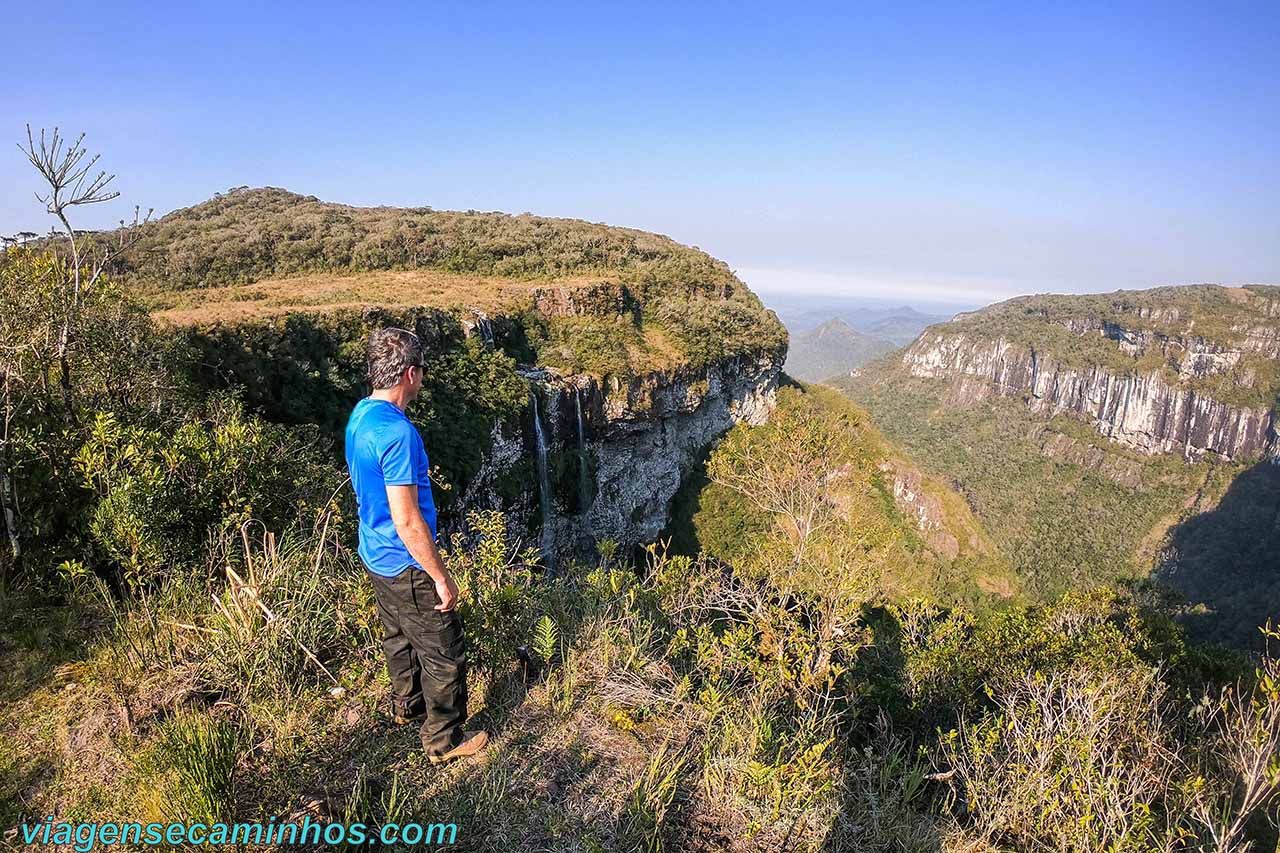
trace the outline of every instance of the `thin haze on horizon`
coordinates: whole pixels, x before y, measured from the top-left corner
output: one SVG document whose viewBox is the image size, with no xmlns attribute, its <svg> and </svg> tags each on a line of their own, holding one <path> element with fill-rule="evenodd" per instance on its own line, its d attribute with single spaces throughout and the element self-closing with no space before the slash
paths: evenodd
<svg viewBox="0 0 1280 853">
<path fill-rule="evenodd" d="M 346 5 L 221 4 L 208 8 L 74 3 L 10 8 L 0 69 L 11 83 L 0 107 L 0 132 L 18 142 L 27 123 L 79 133 L 117 179 L 121 201 L 79 214 L 81 227 L 108 227 L 138 204 L 165 213 L 238 185 L 278 186 L 331 201 L 562 215 L 657 231 L 723 258 L 758 292 L 965 306 L 1035 291 L 1086 292 L 1182 283 L 1280 284 L 1280 3 L 940 4 L 854 8 L 853 4 L 761 5 L 724 3 L 632 6 L 545 4 L 392 5 L 358 16 Z M 12 145 L 0 158 L 0 233 L 48 230 L 49 219 L 33 198 L 36 176 Z"/>
</svg>

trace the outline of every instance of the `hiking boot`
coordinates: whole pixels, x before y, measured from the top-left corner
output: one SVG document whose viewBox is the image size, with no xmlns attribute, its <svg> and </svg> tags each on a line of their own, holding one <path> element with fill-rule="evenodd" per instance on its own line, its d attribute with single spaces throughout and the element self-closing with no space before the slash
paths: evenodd
<svg viewBox="0 0 1280 853">
<path fill-rule="evenodd" d="M 429 756 L 431 764 L 438 765 L 456 759 L 474 755 L 483 750 L 488 743 L 489 737 L 485 731 L 466 731 L 464 735 L 463 741 L 457 746 L 442 754 Z"/>
</svg>

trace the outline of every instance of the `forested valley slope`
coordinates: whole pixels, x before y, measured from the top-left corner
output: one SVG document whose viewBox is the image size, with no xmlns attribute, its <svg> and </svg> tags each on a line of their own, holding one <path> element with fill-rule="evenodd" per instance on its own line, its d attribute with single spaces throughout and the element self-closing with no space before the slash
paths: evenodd
<svg viewBox="0 0 1280 853">
<path fill-rule="evenodd" d="M 904 351 L 876 362 L 837 384 L 868 409 L 882 429 L 929 469 L 958 487 L 1031 590 L 1043 596 L 1120 578 L 1153 577 L 1185 598 L 1185 619 L 1202 636 L 1258 648 L 1259 627 L 1280 614 L 1280 478 L 1276 429 L 1277 395 L 1280 391 L 1280 288 L 1200 285 L 1082 296 L 1043 296 L 1016 298 L 929 328 Z"/>
</svg>

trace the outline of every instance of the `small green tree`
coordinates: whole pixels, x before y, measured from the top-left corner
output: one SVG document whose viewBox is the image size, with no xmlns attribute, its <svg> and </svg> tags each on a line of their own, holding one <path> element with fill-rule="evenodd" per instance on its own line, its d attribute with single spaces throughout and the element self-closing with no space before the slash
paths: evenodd
<svg viewBox="0 0 1280 853">
<path fill-rule="evenodd" d="M 480 671 L 491 673 L 515 661 L 517 648 L 529 640 L 538 615 L 532 588 L 533 572 L 539 560 L 536 548 L 519 549 L 517 541 L 508 538 L 504 514 L 496 511 L 474 511 L 467 516 L 468 534 L 456 533 L 442 555 L 462 594 L 458 608 L 465 624 L 469 646 L 468 661 Z"/>
<path fill-rule="evenodd" d="M 708 475 L 713 483 L 738 495 L 758 521 L 750 537 L 732 557 L 737 573 L 757 583 L 738 588 L 739 606 L 758 623 L 785 680 L 800 691 L 827 690 L 844 671 L 860 640 L 856 629 L 863 605 L 881 594 L 881 579 L 900 537 L 874 487 L 875 453 L 862 440 L 858 412 L 818 389 L 784 389 L 769 424 L 757 427 L 740 425 L 728 434 L 709 460 Z"/>
<path fill-rule="evenodd" d="M 110 201 L 119 195 L 109 188 L 114 176 L 94 170 L 99 156 L 89 157 L 80 136 L 69 146 L 56 128 L 50 134 L 42 130 L 37 140 L 28 125 L 26 145 L 18 145 L 48 187 L 36 196 L 61 227 L 39 246 L 10 246 L 0 258 L 0 520 L 4 525 L 8 548 L 0 567 L 0 586 L 9 574 L 6 566 L 19 564 L 25 550 L 23 528 L 27 528 L 34 543 L 74 539 L 69 530 L 82 498 L 59 471 L 74 448 L 74 431 L 83 410 L 96 408 L 106 398 L 130 397 L 140 387 L 160 388 L 150 360 L 139 357 L 139 350 L 156 349 L 145 314 L 120 296 L 107 273 L 118 258 L 136 239 L 146 218 L 135 208 L 133 222 L 109 234 L 87 234 L 74 228 L 69 217 L 74 208 Z M 23 491 L 33 499 L 25 502 L 34 512 L 25 521 L 19 511 Z M 77 392 L 82 376 L 96 399 L 89 401 Z"/>
<path fill-rule="evenodd" d="M 82 317 L 87 302 L 102 283 L 110 264 L 138 238 L 138 226 L 150 219 L 151 210 L 143 217 L 136 207 L 132 224 L 120 223 L 120 228 L 113 235 L 88 237 L 74 230 L 68 215 L 73 208 L 112 201 L 120 194 L 108 188 L 116 176 L 100 170 L 93 174 L 100 155 L 89 156 L 83 145 L 84 133 L 68 146 L 56 126 L 50 135 L 41 129 L 38 144 L 28 124 L 26 146 L 18 146 L 49 187 L 47 193 L 35 195 L 62 227 L 71 262 L 63 267 L 54 301 L 57 335 L 54 347 L 59 371 L 59 383 L 64 396 L 69 396 L 72 384 L 71 355 L 79 339 Z"/>
</svg>

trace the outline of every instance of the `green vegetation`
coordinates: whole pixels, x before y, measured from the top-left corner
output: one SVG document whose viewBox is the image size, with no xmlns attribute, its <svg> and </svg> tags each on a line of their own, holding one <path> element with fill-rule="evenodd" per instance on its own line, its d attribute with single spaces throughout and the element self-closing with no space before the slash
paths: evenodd
<svg viewBox="0 0 1280 853">
<path fill-rule="evenodd" d="M 436 309 L 364 311 L 345 309 L 316 314 L 299 313 L 235 326 L 185 327 L 171 334 L 192 354 L 183 368 L 193 386 L 214 391 L 235 390 L 254 411 L 273 422 L 293 426 L 316 425 L 334 448 L 340 448 L 346 418 L 354 404 L 367 393 L 363 342 L 377 325 L 395 325 L 415 330 L 427 346 L 429 362 L 422 393 L 408 413 L 429 444 L 432 464 L 437 470 L 437 499 L 445 509 L 478 469 L 484 452 L 488 451 L 495 423 L 512 428 L 527 408 L 527 384 L 515 374 L 515 361 L 500 349 L 489 348 L 474 337 L 465 338 L 456 317 Z M 513 348 L 520 338 L 501 338 Z"/>
<path fill-rule="evenodd" d="M 83 270 L 61 257 L 58 241 L 39 251 L 12 249 L 0 261 L 4 305 L 5 440 L 3 456 L 7 510 L 29 502 L 20 520 L 32 571 L 46 575 L 50 561 L 67 572 L 103 571 L 134 583 L 200 547 L 208 524 L 234 525 L 251 518 L 274 524 L 288 506 L 318 512 L 331 494 L 345 501 L 338 450 L 347 411 L 364 392 L 363 342 L 373 326 L 391 324 L 414 328 L 428 347 L 424 393 L 409 412 L 431 449 L 436 498 L 446 518 L 481 466 L 497 428 L 519 435 L 528 403 L 527 383 L 516 374 L 517 361 L 624 378 L 646 371 L 696 367 L 735 358 L 779 358 L 786 341 L 781 325 L 719 260 L 655 235 L 577 222 L 486 214 L 344 208 L 276 190 L 245 190 L 112 235 L 77 236 Z M 514 504 L 531 484 L 521 468 L 505 474 L 502 491 Z M 265 276 L 293 275 L 277 291 L 248 291 Z M 272 309 L 220 316 L 218 305 L 265 304 Z M 188 541 L 170 534 L 186 520 L 197 533 Z M 72 303 L 61 300 L 82 279 L 90 283 Z M 361 292 L 359 274 L 374 275 L 372 292 Z M 210 306 L 191 295 L 221 291 Z M 28 501 L 36 493 L 61 496 L 60 500 Z M 478 315 L 477 304 L 502 313 Z"/>
<path fill-rule="evenodd" d="M 947 380 L 924 380 L 901 376 L 891 368 L 880 374 L 870 367 L 857 378 L 836 384 L 871 412 L 882 430 L 925 468 L 949 480 L 968 501 L 999 549 L 1022 579 L 1028 593 L 1046 600 L 1071 589 L 1149 575 L 1160 535 L 1175 520 L 1183 503 L 1216 468 L 1209 463 L 1188 464 L 1176 456 L 1144 457 L 1109 444 L 1089 428 L 1063 417 L 1047 422 L 1016 400 L 995 398 L 963 407 L 946 402 Z M 1096 466 L 1054 455 L 1054 436 L 1101 448 L 1102 460 Z M 1124 460 L 1134 465 L 1140 481 L 1134 485 L 1109 475 L 1107 460 Z"/>
<path fill-rule="evenodd" d="M 549 279 L 586 272 L 620 271 L 633 281 L 680 287 L 713 295 L 741 286 L 726 265 L 699 251 L 655 234 L 582 221 L 497 213 L 436 211 L 429 208 L 360 208 L 326 202 L 274 188 L 239 188 L 168 216 L 148 226 L 131 263 L 131 274 L 157 290 L 216 287 L 308 272 L 422 268 L 499 277 Z"/>
<path fill-rule="evenodd" d="M 234 528 L 251 519 L 276 527 L 285 520 L 311 518 L 335 500 L 346 505 L 339 445 L 346 414 L 365 390 L 362 339 L 375 322 L 415 326 L 435 350 L 422 395 L 410 414 L 431 446 L 438 500 L 445 512 L 481 464 L 496 424 L 516 425 L 527 405 L 527 385 L 515 374 L 513 359 L 462 335 L 455 319 L 439 311 L 293 315 L 258 325 L 170 331 L 158 327 L 106 278 L 75 320 L 75 346 L 64 361 L 44 343 L 56 337 L 60 316 L 50 293 L 67 274 L 62 261 L 29 250 L 11 249 L 0 261 L 0 289 L 5 299 L 4 352 L 14 354 L 6 363 L 4 468 L 20 509 L 21 558 L 4 575 L 38 581 L 58 573 L 101 572 L 133 587 L 146 584 L 207 548 L 208 532 Z"/>
<path fill-rule="evenodd" d="M 1015 331 L 1027 328 L 1029 318 L 1060 324 L 1071 319 L 1112 323 L 1130 330 L 1149 331 L 1169 336 L 1191 333 L 1223 344 L 1240 343 L 1251 324 L 1263 323 L 1280 298 L 1280 286 L 1256 285 L 1234 288 L 1205 284 L 1105 293 L 1060 295 L 1045 294 L 1015 298 L 957 317 L 953 322 L 976 329 Z"/>
<path fill-rule="evenodd" d="M 438 504 L 447 515 L 480 467 L 497 425 L 516 435 L 528 401 L 526 383 L 515 373 L 516 362 L 535 363 L 567 372 L 627 377 L 650 371 L 694 367 L 735 358 L 778 358 L 787 341 L 781 325 L 720 261 L 656 235 L 566 220 L 331 205 L 278 190 L 239 190 L 142 227 L 140 239 L 121 263 L 128 292 L 148 305 L 159 322 L 150 337 L 175 344 L 185 355 L 165 362 L 196 394 L 234 392 L 251 412 L 290 427 L 313 425 L 337 447 L 346 414 L 364 391 L 363 341 L 374 325 L 393 324 L 414 329 L 429 347 L 424 394 L 409 412 L 431 450 Z M 488 313 L 484 334 L 464 332 L 480 309 Z M 527 478 L 503 489 L 513 501 L 531 485 Z"/>
<path fill-rule="evenodd" d="M 234 526 L 252 517 L 272 526 L 318 504 L 338 485 L 328 451 L 319 452 L 314 429 L 287 430 L 247 416 L 235 397 L 204 397 L 189 384 L 181 369 L 191 355 L 180 342 L 157 335 L 146 315 L 103 278 L 74 316 L 64 358 L 52 344 L 66 315 L 56 294 L 70 274 L 62 260 L 28 250 L 11 248 L 0 261 L 0 292 L 5 308 L 0 328 L 5 422 L 0 457 L 18 522 L 18 554 L 9 546 L 0 567 L 2 582 L 46 581 L 59 572 L 73 574 L 103 570 L 131 588 L 149 585 L 174 564 L 206 549 L 209 527 Z"/>
<path fill-rule="evenodd" d="M 24 556 L 20 574 L 6 574 L 0 655 L 0 793 L 6 827 L 33 813 L 78 820 L 185 818 L 396 821 L 423 814 L 458 822 L 460 849 L 547 849 L 568 836 L 595 850 L 690 849 L 742 838 L 746 847 L 960 849 L 990 847 L 1161 850 L 1272 840 L 1260 815 L 1273 813 L 1276 780 L 1254 771 L 1280 744 L 1280 713 L 1270 658 L 1255 678 L 1233 658 L 1190 647 L 1157 601 L 1141 591 L 1074 594 L 1038 608 L 973 592 L 1004 565 L 956 496 L 908 468 L 857 408 L 826 388 L 785 388 L 769 426 L 736 428 L 711 456 L 693 527 L 714 556 L 671 556 L 654 549 L 641 566 L 620 560 L 608 542 L 592 564 L 568 564 L 551 580 L 509 540 L 500 514 L 476 514 L 444 550 L 465 591 L 463 617 L 473 644 L 473 711 L 498 738 L 485 758 L 437 771 L 421 755 L 414 732 L 389 726 L 376 614 L 341 507 L 329 502 L 340 472 L 315 454 L 317 430 L 266 423 L 230 398 L 205 396 L 191 351 L 209 340 L 156 335 L 140 313 L 86 314 L 138 323 L 139 387 L 100 388 L 85 365 L 121 337 L 80 338 L 67 397 L 57 392 L 58 362 L 34 360 L 19 385 L 22 422 L 66 442 L 81 463 L 43 469 L 79 502 L 55 509 L 79 537 Z M 314 420 L 325 388 L 355 370 L 354 356 L 309 333 L 327 319 L 290 320 L 241 344 L 247 363 L 283 365 L 279 397 L 255 400 L 282 422 Z M 438 312 L 406 317 L 458 356 L 459 420 L 471 406 L 491 417 L 502 409 L 511 358 L 458 336 Z M 958 552 L 949 557 L 898 507 L 888 477 L 905 475 L 940 508 Z M 6 274 L 44 270 L 37 255 L 10 254 Z M 1018 738 L 991 737 L 1031 717 L 1063 723 L 1017 728 Z M 170 373 L 153 352 L 170 352 L 182 370 Z M 1076 776 L 1097 781 L 1085 789 L 1055 782 Z M 1099 792 L 1142 790 L 1132 803 Z M 1177 754 L 1176 768 L 1152 762 Z"/>
<path fill-rule="evenodd" d="M 585 315 L 560 317 L 550 321 L 535 316 L 530 324 L 530 343 L 539 363 L 570 374 L 585 373 L 600 376 L 612 375 L 623 376 L 632 372 L 633 366 L 638 373 L 648 367 L 661 365 L 660 358 L 649 345 L 641 328 L 629 317 L 619 315 L 615 317 Z"/>
<path fill-rule="evenodd" d="M 1261 643 L 1256 628 L 1278 617 L 1273 556 L 1277 540 L 1272 521 L 1280 504 L 1277 472 L 1263 460 L 1228 462 L 1210 456 L 1191 464 L 1177 453 L 1148 456 L 1107 441 L 1091 426 L 1063 414 L 1048 420 L 1029 411 L 1026 400 L 973 392 L 987 379 L 948 377 L 928 380 L 910 376 L 897 358 L 874 362 L 836 385 L 868 409 L 884 431 L 926 469 L 948 480 L 963 494 L 1022 579 L 1027 592 L 1044 600 L 1079 586 L 1152 576 L 1181 594 L 1184 622 L 1196 637 L 1257 649 Z M 1120 373 L 1159 373 L 1174 387 L 1189 388 L 1229 404 L 1273 409 L 1280 394 L 1280 360 L 1271 357 L 1280 335 L 1275 319 L 1280 289 L 1260 286 L 1238 288 L 1198 285 L 1108 294 L 1024 297 L 997 304 L 926 331 L 922 343 L 934 336 L 963 336 L 976 344 L 1003 339 L 1082 370 L 1098 366 Z M 1208 370 L 1199 362 L 1184 362 L 1190 348 L 1242 352 L 1235 366 Z"/>
<path fill-rule="evenodd" d="M 128 284 L 51 252 L 10 249 L 0 259 L 0 473 L 7 542 L 0 568 L 0 838 L 35 815 L 71 821 L 455 821 L 458 849 L 633 851 L 739 849 L 1234 851 L 1272 847 L 1280 784 L 1280 664 L 1267 654 L 1251 660 L 1189 642 L 1164 601 L 1145 584 L 1095 585 L 1125 573 L 1097 560 L 1112 533 L 1136 549 L 1141 519 L 1167 514 L 1187 475 L 1222 471 L 1105 459 L 1094 468 L 1072 461 L 1084 436 L 1074 424 L 1052 424 L 1055 443 L 1039 445 L 1016 405 L 961 413 L 934 410 L 927 386 L 867 401 L 874 412 L 901 404 L 906 426 L 884 417 L 890 437 L 928 461 L 961 460 L 959 481 L 991 533 L 943 480 L 918 470 L 831 388 L 784 387 L 768 425 L 735 427 L 708 455 L 703 486 L 685 490 L 684 554 L 654 546 L 630 558 L 604 540 L 591 560 L 566 560 L 549 574 L 499 511 L 468 513 L 441 549 L 459 584 L 470 653 L 471 714 L 495 739 L 479 758 L 433 768 L 412 727 L 393 726 L 372 589 L 358 560 L 335 434 L 360 389 L 361 339 L 372 324 L 411 325 L 427 342 L 433 364 L 415 417 L 431 449 L 444 508 L 476 472 L 493 426 L 514 425 L 528 399 L 515 362 L 531 356 L 590 371 L 777 353 L 776 323 L 719 263 L 649 235 L 522 217 L 340 208 L 268 190 L 218 199 L 149 228 Z M 464 311 L 422 299 L 367 308 L 328 301 L 208 323 L 156 322 L 130 295 L 279 274 L 426 264 L 461 276 L 561 275 L 591 264 L 618 272 L 618 282 L 529 298 L 480 336 L 463 334 Z M 1076 491 L 1032 518 L 1056 548 L 1040 554 L 1012 520 L 1019 508 L 1000 483 L 1018 475 L 1020 488 Z M 529 466 L 516 466 L 499 488 L 515 501 L 530 494 Z M 584 462 L 567 451 L 550 459 L 563 487 Z"/>
<path fill-rule="evenodd" d="M 672 532 L 681 548 L 692 554 L 699 549 L 748 573 L 788 580 L 793 589 L 832 588 L 838 579 L 858 601 L 917 595 L 981 605 L 989 594 L 1009 596 L 1018 584 L 960 498 L 939 482 L 923 476 L 902 462 L 870 423 L 866 413 L 833 391 L 817 386 L 782 388 L 769 423 L 758 427 L 740 425 L 731 430 L 709 456 L 706 480 L 690 480 L 697 493 L 681 495 Z M 913 507 L 895 500 L 892 478 L 907 478 L 919 493 L 917 507 L 928 503 L 927 520 L 920 522 Z"/>
<path fill-rule="evenodd" d="M 996 398 L 962 405 L 947 379 L 924 380 L 908 376 L 895 359 L 885 359 L 836 384 L 869 410 L 887 435 L 925 468 L 950 482 L 968 501 L 1030 595 L 1043 601 L 1073 588 L 1154 574 L 1186 595 L 1187 622 L 1199 637 L 1257 648 L 1255 627 L 1276 616 L 1270 518 L 1278 504 L 1268 471 L 1246 471 L 1240 464 L 1188 463 L 1175 456 L 1147 457 L 1109 443 L 1086 425 L 1062 416 L 1047 422 L 1028 411 L 1023 400 Z M 1166 381 L 1232 404 L 1271 408 L 1280 392 L 1280 372 L 1266 348 L 1274 345 L 1277 289 L 1262 287 L 1232 289 L 1206 285 L 1097 295 L 1023 297 L 988 307 L 926 331 L 923 342 L 935 335 L 962 336 L 977 342 L 1001 339 L 1032 349 L 1042 357 L 1086 370 L 1098 365 L 1118 373 L 1161 373 Z M 1244 349 L 1244 356 L 1230 369 L 1183 379 L 1181 361 L 1190 346 Z M 1224 494 L 1232 497 L 1225 512 L 1212 509 Z M 1127 338 L 1139 351 L 1130 355 L 1116 338 Z"/>
<path fill-rule="evenodd" d="M 246 417 L 234 398 L 212 399 L 207 411 L 170 424 L 122 424 L 114 413 L 97 413 L 72 464 L 83 486 L 92 494 L 87 531 L 106 559 L 120 567 L 127 585 L 134 588 L 157 580 L 168 568 L 192 561 L 207 542 L 191 532 L 234 530 L 256 518 L 286 519 L 301 509 L 305 517 L 317 511 L 326 496 L 314 493 L 325 484 L 312 481 L 315 472 L 324 468 L 327 456 L 314 441 L 304 444 L 302 432 L 291 434 L 272 424 Z"/>
<path fill-rule="evenodd" d="M 204 325 L 217 320 L 237 328 L 266 317 L 377 305 L 392 309 L 435 307 L 462 313 L 478 308 L 497 316 L 521 317 L 538 362 L 570 370 L 623 374 L 687 363 L 702 365 L 727 358 L 782 352 L 787 337 L 780 323 L 720 260 L 659 235 L 573 220 L 474 212 L 440 212 L 425 208 L 353 208 L 270 188 L 235 190 L 145 226 L 137 245 L 123 259 L 124 277 L 140 298 L 168 323 Z M 531 311 L 540 296 L 562 288 L 573 307 Z"/>
<path fill-rule="evenodd" d="M 161 734 L 139 764 L 146 774 L 160 782 L 154 804 L 158 817 L 166 821 L 201 822 L 207 825 L 215 823 L 231 809 L 234 776 L 242 749 L 236 725 L 227 721 L 196 714 L 190 714 L 167 721 Z"/>
<path fill-rule="evenodd" d="M 755 850 L 789 841 L 799 849 L 1060 849 L 1201 850 L 1275 840 L 1256 819 L 1274 808 L 1277 779 L 1258 771 L 1280 749 L 1280 671 L 1266 658 L 1256 677 L 1240 661 L 1189 647 L 1156 600 L 1145 594 L 1104 591 L 1071 595 L 1042 608 L 1009 607 L 986 614 L 907 601 L 878 608 L 840 577 L 799 587 L 729 565 L 651 552 L 641 568 L 619 562 L 604 542 L 597 563 L 570 566 L 550 581 L 502 538 L 503 519 L 479 515 L 445 552 L 466 591 L 468 635 L 479 640 L 472 676 L 473 710 L 498 737 L 485 758 L 437 770 L 424 759 L 411 726 L 396 731 L 385 716 L 386 685 L 370 591 L 348 546 L 331 528 L 274 539 L 215 540 L 215 554 L 239 553 L 243 573 L 172 572 L 162 584 L 123 601 L 92 577 L 69 580 L 62 605 L 11 598 L 0 653 L 0 782 L 7 824 L 33 812 L 84 820 L 183 818 L 394 821 L 412 815 L 457 821 L 460 850 L 544 850 L 570 833 L 591 850 L 692 849 L 735 836 Z M 77 626 L 54 644 L 39 639 L 50 620 Z M 826 632 L 812 622 L 826 610 L 840 619 Z M 531 648 L 528 664 L 510 654 L 518 642 Z"/>
</svg>

